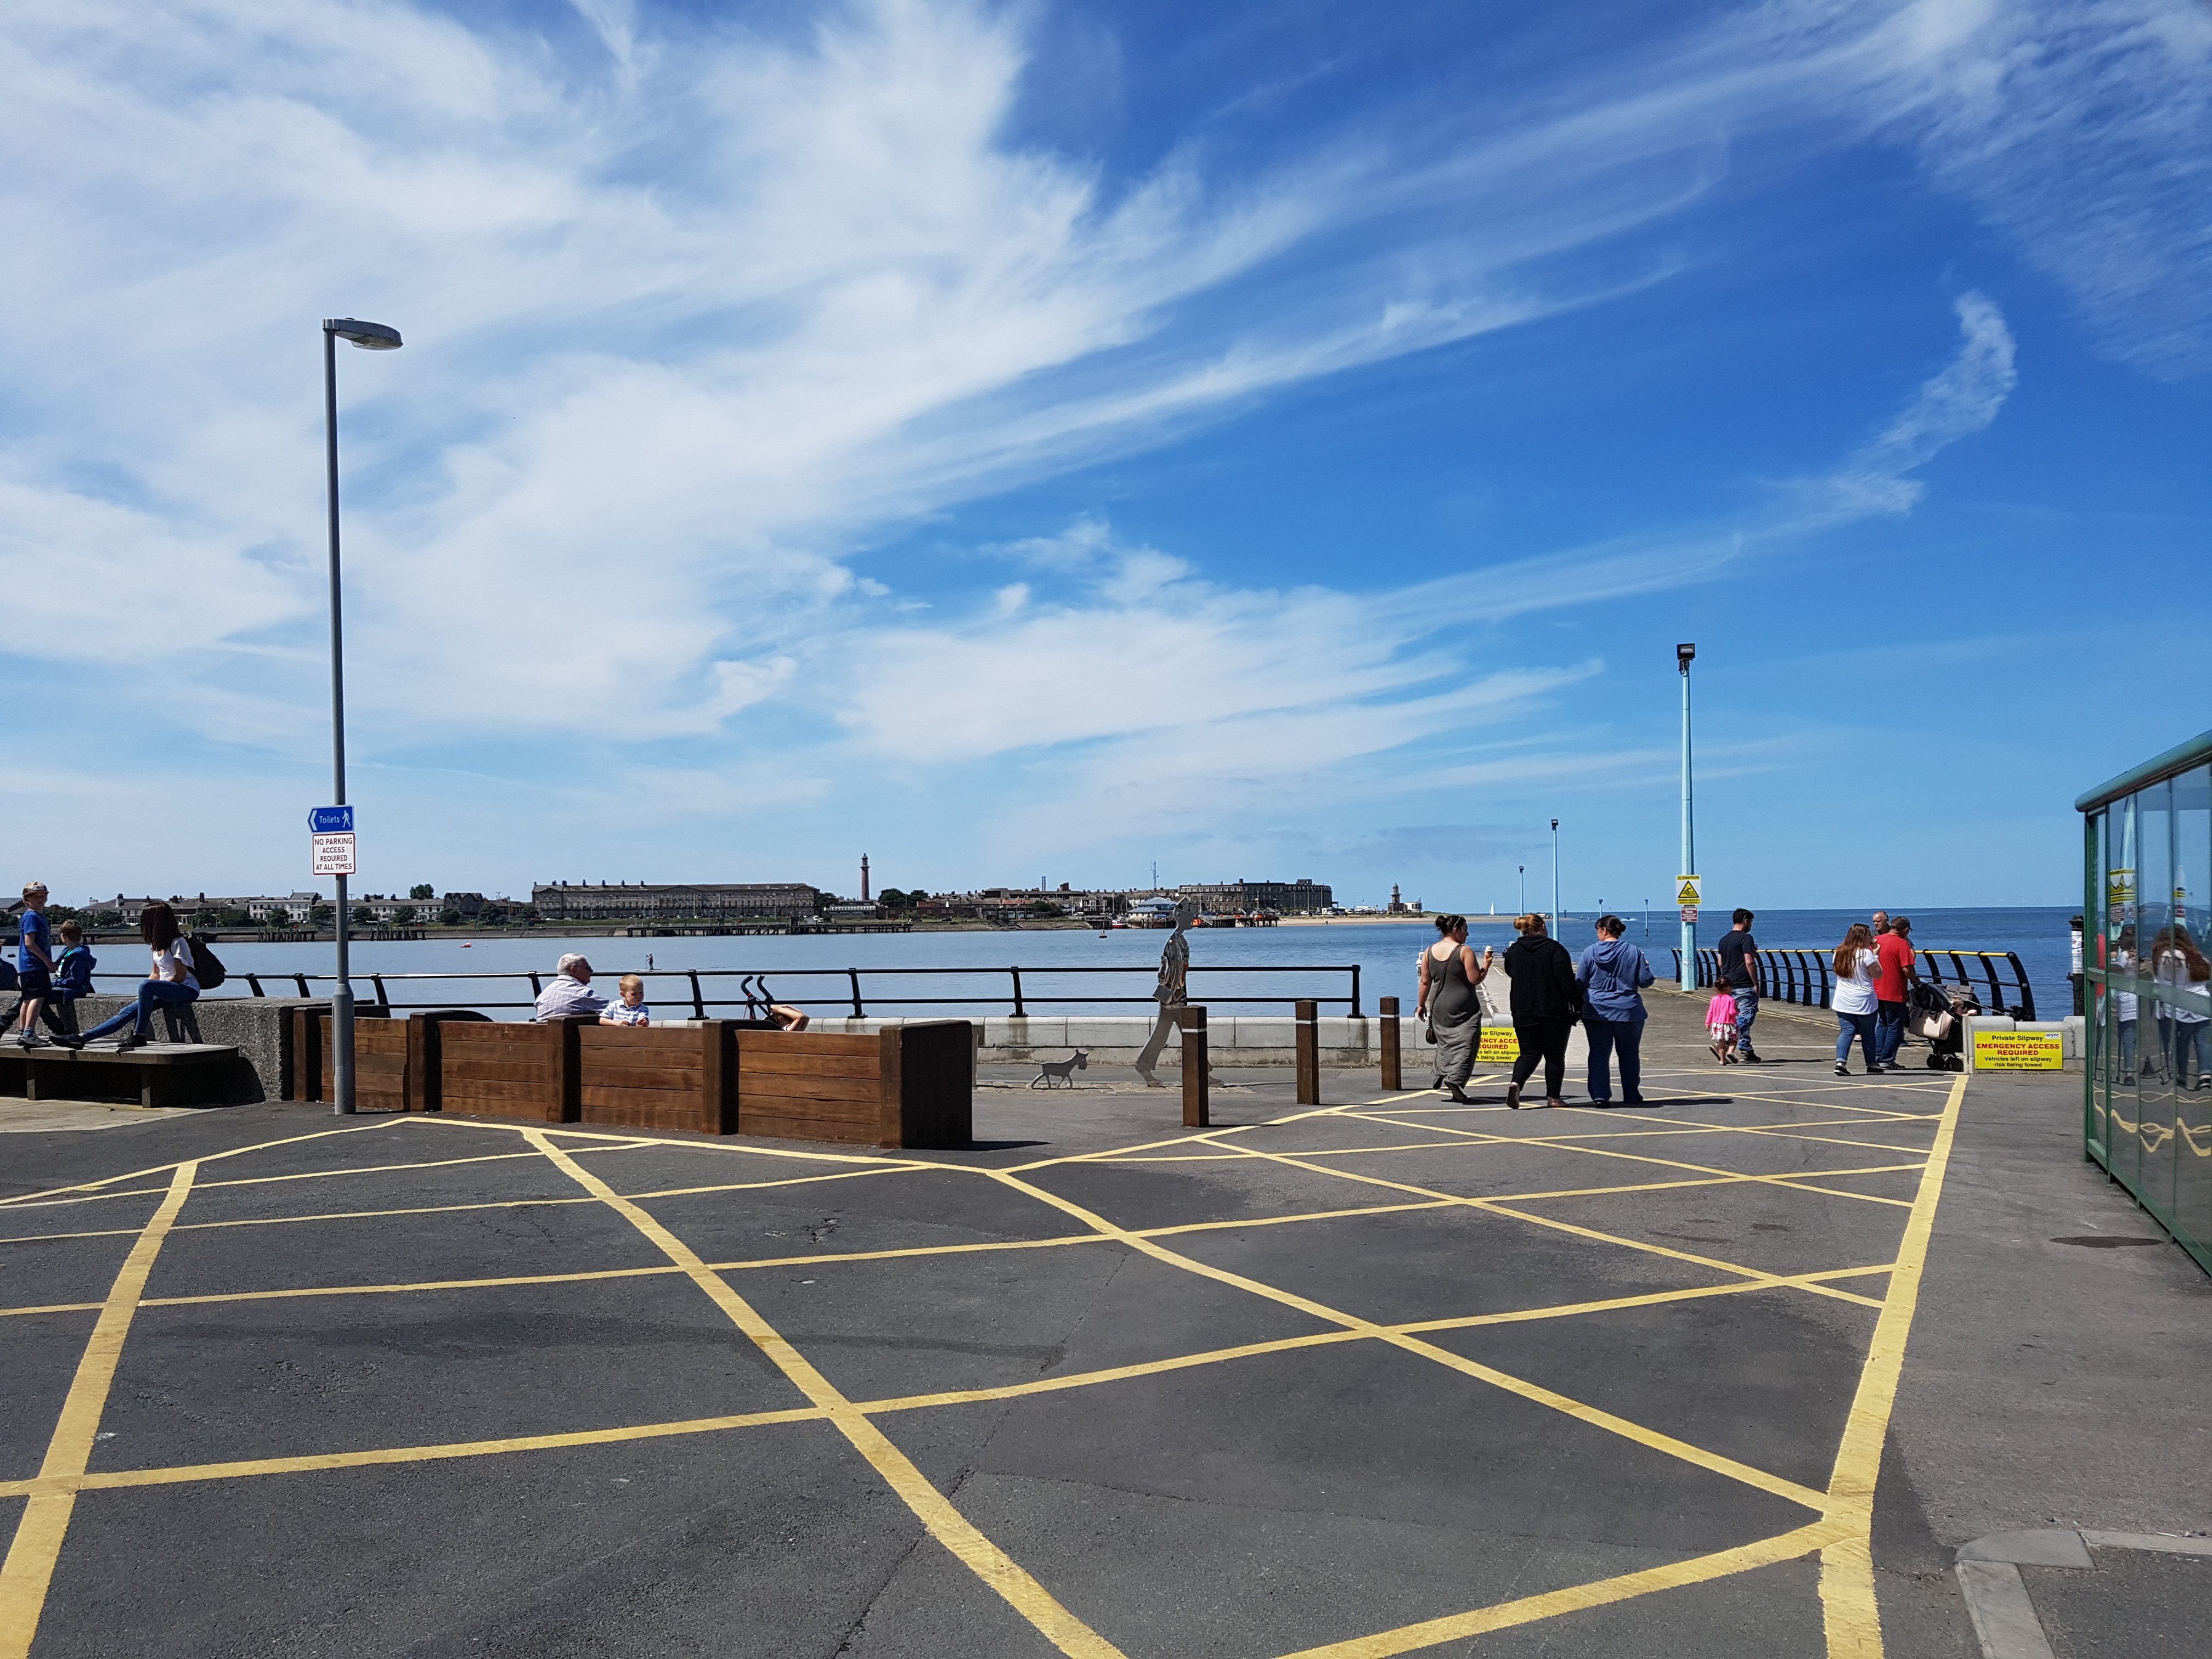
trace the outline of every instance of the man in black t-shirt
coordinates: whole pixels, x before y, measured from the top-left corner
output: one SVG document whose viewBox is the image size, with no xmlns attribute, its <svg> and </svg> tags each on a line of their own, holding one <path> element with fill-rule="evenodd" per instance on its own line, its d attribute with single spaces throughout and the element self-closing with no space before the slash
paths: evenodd
<svg viewBox="0 0 2212 1659">
<path fill-rule="evenodd" d="M 1718 947 L 1719 985 L 1729 990 L 1737 1005 L 1737 1059 L 1755 1064 L 1760 1059 L 1752 1048 L 1751 1030 L 1759 1010 L 1759 986 L 1758 948 L 1750 930 L 1755 914 L 1740 908 L 1733 913 L 1733 929 L 1723 938 Z"/>
</svg>

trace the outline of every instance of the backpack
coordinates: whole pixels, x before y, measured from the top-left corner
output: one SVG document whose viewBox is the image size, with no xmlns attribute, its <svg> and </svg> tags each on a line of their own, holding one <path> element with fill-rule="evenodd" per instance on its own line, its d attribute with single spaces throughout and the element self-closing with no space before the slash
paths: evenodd
<svg viewBox="0 0 2212 1659">
<path fill-rule="evenodd" d="M 204 992 L 220 987 L 227 979 L 227 971 L 210 947 L 197 934 L 186 936 L 193 961 L 192 975 Z"/>
</svg>

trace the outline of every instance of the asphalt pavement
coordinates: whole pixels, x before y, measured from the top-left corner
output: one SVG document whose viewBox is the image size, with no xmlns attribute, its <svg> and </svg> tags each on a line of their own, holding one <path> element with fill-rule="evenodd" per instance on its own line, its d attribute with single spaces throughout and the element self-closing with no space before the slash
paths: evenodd
<svg viewBox="0 0 2212 1659">
<path fill-rule="evenodd" d="M 2078 1155 L 2078 1080 L 1832 1076 L 1829 1029 L 1803 1016 L 1768 1016 L 1762 1066 L 1717 1067 L 1684 1003 L 1655 995 L 1647 1108 L 1504 1109 L 1499 1076 L 1478 1074 L 1473 1108 L 1331 1073 L 1319 1107 L 1297 1105 L 1284 1073 L 1224 1073 L 1210 1131 L 1179 1127 L 1179 1095 L 1092 1072 L 1077 1090 L 1030 1090 L 1014 1067 L 984 1078 L 973 1150 L 911 1154 L 257 1106 L 163 1115 L 94 1135 L 35 1127 L 0 1146 L 0 1655 L 913 1656 L 1972 1655 L 1978 1651 L 1948 1566 L 1957 1544 L 2009 1525 L 2203 1528 L 2204 1276 L 2168 1246 L 2089 1250 L 2050 1239 L 2145 1223 Z M 2041 1589 L 2062 1659 L 2136 1606 L 2185 1629 L 2203 1566 L 2136 1597 L 2101 1571 Z"/>
</svg>

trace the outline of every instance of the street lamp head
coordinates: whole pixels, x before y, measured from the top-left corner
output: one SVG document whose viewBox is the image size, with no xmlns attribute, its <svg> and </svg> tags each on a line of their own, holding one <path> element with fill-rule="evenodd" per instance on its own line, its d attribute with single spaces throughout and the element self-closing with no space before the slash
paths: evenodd
<svg viewBox="0 0 2212 1659">
<path fill-rule="evenodd" d="M 1696 654 L 1695 643 L 1678 643 L 1676 647 L 1679 672 L 1686 674 L 1689 671 L 1690 665 Z"/>
<path fill-rule="evenodd" d="M 352 319 L 325 319 L 323 324 L 325 331 L 344 339 L 358 348 L 376 350 L 388 350 L 400 348 L 403 343 L 401 334 L 396 329 L 377 323 Z"/>
<path fill-rule="evenodd" d="M 1551 819 L 1551 827 L 1555 835 L 1558 830 L 1559 826 L 1559 820 L 1556 818 Z"/>
</svg>

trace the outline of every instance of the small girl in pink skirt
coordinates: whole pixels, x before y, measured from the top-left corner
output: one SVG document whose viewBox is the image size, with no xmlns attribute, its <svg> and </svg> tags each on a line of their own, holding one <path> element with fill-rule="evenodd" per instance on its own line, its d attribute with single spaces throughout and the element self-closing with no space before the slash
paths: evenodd
<svg viewBox="0 0 2212 1659">
<path fill-rule="evenodd" d="M 1731 994 L 1724 988 L 1711 1000 L 1706 1014 L 1708 1034 L 1713 1040 L 1710 1046 L 1717 1059 L 1724 1064 L 1735 1063 L 1737 1004 Z"/>
</svg>

